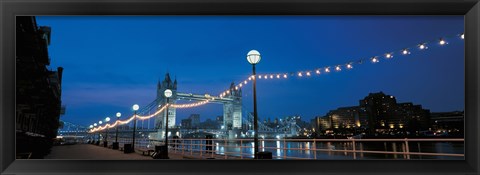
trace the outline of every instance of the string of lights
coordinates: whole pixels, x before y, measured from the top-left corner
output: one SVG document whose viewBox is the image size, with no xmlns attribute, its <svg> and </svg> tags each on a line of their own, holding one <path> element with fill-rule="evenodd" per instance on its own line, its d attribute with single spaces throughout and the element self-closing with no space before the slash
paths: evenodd
<svg viewBox="0 0 480 175">
<path fill-rule="evenodd" d="M 142 120 L 146 120 L 151 118 L 159 114 L 165 110 L 168 105 L 166 105 L 164 106 L 158 110 L 154 113 L 146 116 L 141 116 L 137 115 L 137 119 Z"/>
<path fill-rule="evenodd" d="M 379 62 L 383 59 L 389 60 L 393 58 L 396 54 L 404 56 L 410 55 L 414 50 L 419 52 L 427 50 L 431 46 L 445 46 L 449 44 L 448 39 L 459 39 L 464 40 L 464 32 L 456 35 L 442 37 L 438 39 L 434 40 L 427 41 L 421 42 L 413 46 L 404 48 L 396 51 L 388 52 L 384 53 L 380 55 L 374 56 L 368 58 L 364 58 L 356 60 L 348 61 L 345 63 L 327 66 L 314 68 L 314 69 L 291 72 L 271 73 L 258 74 L 255 76 L 251 75 L 246 79 L 242 81 L 237 85 L 233 88 L 227 89 L 218 95 L 222 98 L 226 96 L 231 93 L 231 91 L 241 88 L 246 85 L 250 81 L 256 78 L 260 80 L 275 79 L 286 79 L 290 77 L 310 77 L 314 75 L 318 75 L 325 74 L 332 72 L 332 71 L 339 72 L 345 69 L 348 70 L 354 68 L 354 65 L 358 65 L 370 62 L 374 64 Z"/>
<path fill-rule="evenodd" d="M 177 108 L 190 108 L 200 106 L 208 103 L 211 100 L 204 100 L 206 101 L 195 102 L 197 103 L 185 104 L 181 104 L 179 105 L 175 104 L 171 104 L 172 107 Z M 214 99 L 213 97 L 212 99 Z"/>
<path fill-rule="evenodd" d="M 206 101 L 195 102 L 197 103 L 183 104 L 172 104 L 166 105 L 162 107 L 158 110 L 152 114 L 144 116 L 138 115 L 134 115 L 129 118 L 125 120 L 118 120 L 113 123 L 115 124 L 108 124 L 108 123 L 103 126 L 99 126 L 91 129 L 90 132 L 95 132 L 100 131 L 111 128 L 115 127 L 118 125 L 122 125 L 130 123 L 135 117 L 140 120 L 146 120 L 151 118 L 159 114 L 164 111 L 167 107 L 167 106 L 171 106 L 177 108 L 188 108 L 197 107 L 208 103 L 211 100 L 204 100 Z"/>
</svg>

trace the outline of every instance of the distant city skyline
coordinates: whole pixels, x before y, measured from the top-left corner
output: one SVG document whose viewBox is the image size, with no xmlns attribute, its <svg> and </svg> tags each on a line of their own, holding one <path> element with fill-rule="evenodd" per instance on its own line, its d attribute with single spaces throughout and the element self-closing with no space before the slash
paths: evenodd
<svg viewBox="0 0 480 175">
<path fill-rule="evenodd" d="M 350 70 L 335 71 L 317 76 L 307 77 L 291 77 L 287 79 L 257 80 L 258 110 L 260 119 L 299 115 L 306 121 L 340 107 L 353 106 L 370 93 L 382 92 L 396 97 L 398 102 L 411 102 L 433 112 L 464 111 L 464 41 L 454 37 L 447 39 L 448 45 L 436 46 L 434 42 L 426 44 L 431 48 L 423 52 L 411 47 L 422 42 L 435 41 L 444 36 L 454 36 L 464 32 L 464 16 L 267 16 L 185 16 L 117 17 L 94 16 L 82 17 L 39 16 L 37 22 L 39 26 L 50 26 L 52 30 L 49 51 L 52 69 L 59 66 L 64 67 L 62 86 L 62 99 L 67 108 L 62 120 L 85 125 L 89 125 L 108 116 L 113 118 L 116 112 L 121 112 L 123 117 L 132 115 L 131 106 L 136 103 L 143 107 L 155 99 L 157 81 L 162 80 L 167 72 L 178 81 L 178 92 L 218 95 L 229 87 L 231 82 L 239 83 L 251 74 L 251 66 L 246 59 L 247 52 L 254 49 L 262 53 L 262 59 L 257 66 L 257 73 L 291 72 L 341 64 L 354 60 L 375 56 L 409 47 L 412 53 L 407 56 L 396 54 L 391 60 L 381 59 L 379 63 L 367 63 L 356 65 Z M 197 108 L 177 109 L 177 125 L 192 114 L 200 114 L 201 120 L 212 119 L 223 114 L 221 104 L 208 104 Z M 251 83 L 243 89 L 243 106 L 246 111 L 253 111 Z M 190 103 L 187 101 L 178 101 L 178 103 Z"/>
</svg>

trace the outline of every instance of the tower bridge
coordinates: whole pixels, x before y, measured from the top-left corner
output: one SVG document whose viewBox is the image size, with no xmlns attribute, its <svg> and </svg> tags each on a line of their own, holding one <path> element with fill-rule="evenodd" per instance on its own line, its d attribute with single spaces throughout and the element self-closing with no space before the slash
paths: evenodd
<svg viewBox="0 0 480 175">
<path fill-rule="evenodd" d="M 237 137 L 242 133 L 246 133 L 249 129 L 241 126 L 248 123 L 253 126 L 253 118 L 252 114 L 245 112 L 242 103 L 242 92 L 241 88 L 236 89 L 234 83 L 230 83 L 230 91 L 224 96 L 220 97 L 207 94 L 197 94 L 178 92 L 177 86 L 178 84 L 176 79 L 172 81 L 169 73 L 166 73 L 165 78 L 157 83 L 157 92 L 156 99 L 152 102 L 139 110 L 137 114 L 144 115 L 152 113 L 167 104 L 167 100 L 164 95 L 164 91 L 169 88 L 172 92 L 172 95 L 169 99 L 169 105 L 176 104 L 178 100 L 208 101 L 208 103 L 214 103 L 223 105 L 223 118 L 224 116 L 223 124 L 224 128 L 220 129 L 217 133 L 225 133 L 226 137 L 233 139 Z M 151 133 L 151 137 L 159 140 L 163 139 L 165 126 L 166 115 L 168 111 L 168 125 L 169 129 L 175 129 L 176 117 L 176 112 L 177 108 L 173 106 L 169 106 L 168 109 L 163 111 L 154 117 L 154 127 L 156 132 Z M 272 134 L 277 133 L 281 133 L 287 136 L 295 136 L 299 128 L 296 124 L 285 126 L 281 128 L 271 128 L 259 122 L 259 133 Z M 180 131 L 181 135 L 185 132 Z"/>
<path fill-rule="evenodd" d="M 242 98 L 241 100 L 242 93 L 241 89 L 235 89 L 235 84 L 231 83 L 231 90 L 225 97 L 212 96 L 208 94 L 201 95 L 197 94 L 178 92 L 177 89 L 177 80 L 172 81 L 172 80 L 168 72 L 162 82 L 158 81 L 157 86 L 157 94 L 156 98 L 155 103 L 156 108 L 149 106 L 151 108 L 145 111 L 152 111 L 157 109 L 167 104 L 167 99 L 163 94 L 166 89 L 170 89 L 172 91 L 172 95 L 169 99 L 169 104 L 175 104 L 179 100 L 187 100 L 204 101 L 208 100 L 209 103 L 215 103 L 223 105 L 224 129 L 227 133 L 230 132 L 229 136 L 233 136 L 233 130 L 240 130 L 242 126 Z M 165 124 L 166 116 L 168 111 L 168 128 L 175 128 L 176 118 L 176 107 L 169 107 L 168 110 L 165 110 L 155 117 L 155 128 L 158 129 L 158 133 L 151 136 L 160 139 L 162 136 L 161 132 L 163 131 Z"/>
<path fill-rule="evenodd" d="M 163 81 L 157 83 L 157 94 L 155 100 L 137 110 L 135 115 L 124 121 L 116 121 L 113 126 L 108 124 L 102 127 L 97 128 L 93 131 L 100 129 L 100 130 L 108 130 L 105 132 L 110 132 L 107 128 L 115 127 L 118 123 L 122 125 L 128 123 L 136 118 L 142 121 L 141 125 L 134 126 L 138 132 L 144 131 L 142 135 L 148 134 L 148 138 L 155 140 L 163 140 L 165 136 L 166 117 L 168 113 L 168 121 L 169 137 L 174 136 L 181 136 L 187 132 L 175 126 L 176 120 L 176 109 L 193 107 L 208 103 L 223 104 L 223 127 L 214 131 L 209 131 L 224 138 L 233 139 L 244 136 L 253 129 L 246 125 L 252 126 L 254 119 L 253 115 L 245 110 L 242 106 L 242 90 L 233 83 L 230 84 L 230 89 L 225 92 L 220 96 L 212 96 L 208 94 L 197 94 L 177 92 L 177 80 L 172 81 L 168 72 Z M 281 137 L 285 137 L 296 136 L 300 129 L 293 119 L 287 125 L 283 125 L 279 128 L 272 128 L 259 122 L 259 128 L 258 133 L 268 137 L 281 135 Z M 200 101 L 193 104 L 176 104 L 178 100 Z M 129 130 L 133 130 L 132 126 L 120 127 L 119 132 L 122 133 Z M 171 90 L 172 94 L 168 99 L 163 95 L 166 89 Z M 144 127 L 145 120 L 147 120 L 147 128 Z M 153 129 L 150 124 L 153 119 Z"/>
</svg>

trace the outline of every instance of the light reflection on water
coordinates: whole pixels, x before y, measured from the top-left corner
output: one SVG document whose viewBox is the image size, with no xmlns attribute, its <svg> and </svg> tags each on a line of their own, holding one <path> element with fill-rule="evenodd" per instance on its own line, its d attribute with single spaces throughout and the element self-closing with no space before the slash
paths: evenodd
<svg viewBox="0 0 480 175">
<path fill-rule="evenodd" d="M 277 147 L 276 152 L 276 156 L 280 157 L 281 156 L 281 152 L 280 141 L 276 141 L 276 149 Z"/>
<path fill-rule="evenodd" d="M 315 144 L 312 142 L 286 142 L 279 140 L 275 141 L 261 141 L 259 150 L 272 152 L 274 158 L 283 159 L 285 155 L 289 158 L 297 157 L 302 158 L 309 158 L 314 159 L 315 155 L 317 159 L 353 159 L 353 153 L 346 151 L 353 149 L 353 143 L 349 142 L 316 142 Z M 439 153 L 447 153 L 464 154 L 464 143 L 460 142 L 409 142 L 409 151 L 412 152 Z M 214 146 L 215 153 L 223 156 L 226 151 L 229 156 L 240 156 L 241 152 L 244 157 L 253 157 L 254 150 L 253 148 L 255 143 L 246 141 L 240 142 L 220 142 L 215 142 Z M 383 151 L 402 152 L 406 151 L 405 142 L 358 142 L 354 145 L 357 150 L 374 151 Z M 357 159 L 404 159 L 408 157 L 403 154 L 385 154 L 363 153 L 357 153 Z M 414 155 L 410 155 L 410 159 L 450 159 L 463 160 L 465 157 L 436 156 Z M 190 141 L 184 140 L 187 150 Z M 199 144 L 201 141 L 193 141 L 192 144 Z M 200 146 L 191 146 L 195 149 L 201 149 Z M 289 148 L 301 148 L 301 150 L 292 150 Z M 318 151 L 312 150 L 314 147 Z M 346 150 L 344 151 L 334 151 L 336 150 Z M 239 146 L 243 146 L 243 148 L 239 148 Z"/>
</svg>

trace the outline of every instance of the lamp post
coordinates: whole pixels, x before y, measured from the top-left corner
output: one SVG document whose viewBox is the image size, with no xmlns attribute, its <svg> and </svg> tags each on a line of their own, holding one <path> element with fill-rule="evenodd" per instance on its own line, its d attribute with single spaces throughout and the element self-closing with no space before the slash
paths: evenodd
<svg viewBox="0 0 480 175">
<path fill-rule="evenodd" d="M 99 123 L 99 128 L 103 122 L 101 121 L 97 122 Z M 99 140 L 98 140 L 100 144 L 100 131 L 99 133 L 98 131 L 99 139 L 98 137 Z M 102 135 L 102 139 L 103 141 L 103 137 Z"/>
<path fill-rule="evenodd" d="M 110 120 L 110 118 L 108 117 L 106 117 L 105 120 L 106 127 L 105 125 L 106 129 L 105 130 L 106 135 L 105 133 L 104 147 L 108 147 L 108 131 L 109 127 L 108 129 L 107 125 Z"/>
<path fill-rule="evenodd" d="M 116 142 L 112 143 L 112 149 L 117 149 L 119 148 L 118 137 L 118 122 L 116 126 L 115 130 L 116 129 L 115 141 Z M 121 115 L 120 111 L 119 113 L 118 111 L 116 114 L 116 120 L 118 121 Z"/>
<path fill-rule="evenodd" d="M 116 133 L 115 142 L 119 143 L 118 142 L 118 123 L 116 126 Z M 119 112 L 117 112 L 116 115 L 116 120 L 119 120 L 120 116 L 121 118 L 121 113 Z"/>
<path fill-rule="evenodd" d="M 136 105 L 132 105 L 134 106 L 132 107 L 134 111 L 133 127 L 133 131 L 132 146 L 132 151 L 136 151 L 134 150 L 135 146 L 134 148 L 135 144 L 135 140 L 136 124 L 136 113 L 139 108 L 139 105 L 135 104 Z"/>
<path fill-rule="evenodd" d="M 92 130 L 94 126 L 92 125 L 89 126 L 89 129 Z M 91 142 L 89 138 L 89 142 L 88 142 L 89 144 L 93 142 L 93 138 Z M 90 139 L 93 136 L 90 134 Z M 90 132 L 91 133 L 91 132 Z"/>
<path fill-rule="evenodd" d="M 94 123 L 94 127 L 98 126 L 97 125 L 97 123 Z M 99 134 L 98 136 L 98 141 L 99 139 Z M 97 133 L 98 133 L 98 132 L 97 131 Z M 95 139 L 94 138 L 94 140 L 95 140 Z M 96 144 L 96 143 L 95 142 L 95 144 Z"/>
<path fill-rule="evenodd" d="M 258 150 L 258 124 L 257 120 L 258 118 L 257 111 L 256 92 L 256 76 L 255 78 L 256 73 L 255 69 L 255 65 L 258 64 L 261 59 L 260 53 L 259 52 L 255 50 L 250 50 L 247 55 L 247 59 L 250 64 L 252 64 L 253 69 L 253 90 L 254 110 L 254 159 L 256 159 L 259 157 L 257 156 Z"/>
<path fill-rule="evenodd" d="M 166 98 L 167 101 L 166 102 L 167 107 L 166 108 L 166 112 L 165 129 L 165 145 L 166 147 L 165 152 L 166 152 L 165 154 L 167 157 L 168 160 L 168 115 L 169 111 L 167 110 L 169 110 L 168 105 L 169 107 L 169 97 L 171 97 L 173 93 L 172 92 L 170 89 L 166 89 L 164 92 L 164 94 Z"/>
</svg>

